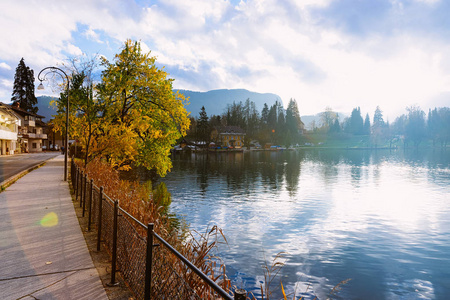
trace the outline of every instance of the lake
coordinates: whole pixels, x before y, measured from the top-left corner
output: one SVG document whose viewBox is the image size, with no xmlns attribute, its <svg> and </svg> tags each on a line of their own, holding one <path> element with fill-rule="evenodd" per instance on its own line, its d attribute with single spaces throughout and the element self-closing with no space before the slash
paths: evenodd
<svg viewBox="0 0 450 300">
<path fill-rule="evenodd" d="M 333 299 L 450 299 L 450 150 L 381 150 L 377 151 L 347 150 L 310 150 L 292 151 L 202 154 L 178 154 L 173 157 L 173 171 L 163 179 L 172 195 L 170 211 L 186 221 L 192 229 L 204 232 L 208 226 L 217 225 L 224 230 L 228 245 L 220 245 L 219 254 L 227 266 L 227 273 L 235 285 L 259 295 L 260 284 L 264 277 L 263 266 L 265 261 L 270 262 L 278 252 L 286 252 L 280 276 L 271 283 L 277 300 L 281 296 L 280 279 L 286 291 L 310 299 L 327 299 L 333 288 L 340 282 L 350 278 L 349 282 L 340 286 Z"/>
</svg>

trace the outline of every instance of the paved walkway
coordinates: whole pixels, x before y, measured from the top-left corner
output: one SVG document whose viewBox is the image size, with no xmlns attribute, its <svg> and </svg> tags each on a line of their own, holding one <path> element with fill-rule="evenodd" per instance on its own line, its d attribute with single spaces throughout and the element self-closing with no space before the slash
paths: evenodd
<svg viewBox="0 0 450 300">
<path fill-rule="evenodd" d="M 46 165 L 27 174 L 0 194 L 0 299 L 23 299 L 27 300 L 36 299 L 42 300 L 53 299 L 108 299 L 93 263 L 89 253 L 74 210 L 69 190 L 68 183 L 63 181 L 64 157 L 60 155 L 48 161 Z"/>
</svg>

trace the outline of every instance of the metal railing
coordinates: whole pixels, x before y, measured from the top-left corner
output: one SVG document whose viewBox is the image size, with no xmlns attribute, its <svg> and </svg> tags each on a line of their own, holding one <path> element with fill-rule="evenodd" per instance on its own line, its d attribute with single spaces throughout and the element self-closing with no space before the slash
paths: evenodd
<svg viewBox="0 0 450 300">
<path fill-rule="evenodd" d="M 89 232 L 94 224 L 97 229 L 97 251 L 101 250 L 101 241 L 112 255 L 110 286 L 117 285 L 116 276 L 117 269 L 121 271 L 122 276 L 138 299 L 202 299 L 197 292 L 195 283 L 200 279 L 206 283 L 210 294 L 216 299 L 220 298 L 228 300 L 245 300 L 247 293 L 242 289 L 236 289 L 232 296 L 224 290 L 154 231 L 154 227 L 152 223 L 145 225 L 121 208 L 118 201 L 110 199 L 103 191 L 103 187 L 97 187 L 92 179 L 88 180 L 87 176 L 72 160 L 71 167 L 71 178 L 76 200 L 80 202 L 83 218 L 87 212 Z M 178 260 L 182 264 L 174 265 L 174 260 Z"/>
</svg>

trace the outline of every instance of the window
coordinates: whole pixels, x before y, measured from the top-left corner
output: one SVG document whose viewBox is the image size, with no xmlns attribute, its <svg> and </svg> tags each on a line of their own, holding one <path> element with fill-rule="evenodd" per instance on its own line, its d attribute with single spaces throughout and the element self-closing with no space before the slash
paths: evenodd
<svg viewBox="0 0 450 300">
<path fill-rule="evenodd" d="M 37 148 L 37 143 L 32 143 L 32 148 L 35 149 Z"/>
</svg>

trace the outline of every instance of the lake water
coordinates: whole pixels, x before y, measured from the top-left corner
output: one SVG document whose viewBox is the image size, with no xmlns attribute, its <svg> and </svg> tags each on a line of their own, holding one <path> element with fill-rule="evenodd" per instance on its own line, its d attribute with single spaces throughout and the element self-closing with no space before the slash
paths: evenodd
<svg viewBox="0 0 450 300">
<path fill-rule="evenodd" d="M 334 286 L 343 280 L 349 280 L 332 299 L 450 299 L 450 150 L 435 150 L 360 151 L 356 150 L 340 151 L 323 150 L 177 155 L 173 158 L 173 171 L 164 179 L 172 196 L 170 211 L 185 219 L 193 229 L 204 232 L 207 226 L 217 225 L 222 228 L 229 244 L 220 247 L 220 255 L 227 266 L 227 272 L 234 284 L 257 294 L 264 275 L 262 266 L 265 261 L 271 261 L 278 252 L 286 251 L 285 265 L 273 283 L 276 299 L 280 298 L 280 278 L 287 292 L 293 292 L 308 299 L 326 299 Z"/>
</svg>

